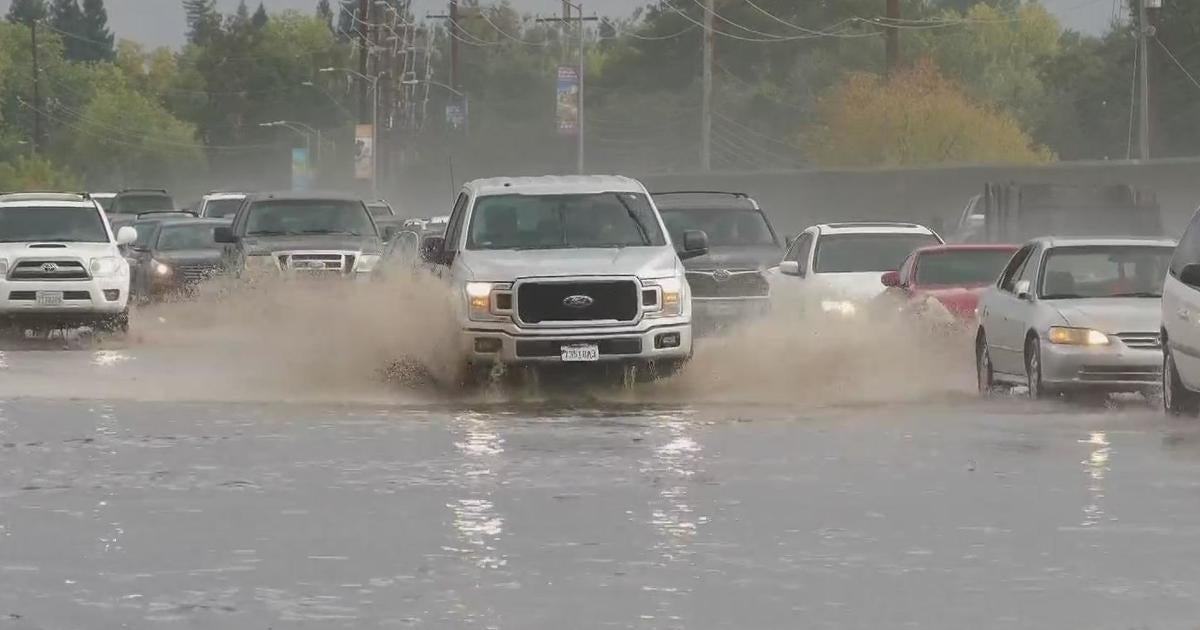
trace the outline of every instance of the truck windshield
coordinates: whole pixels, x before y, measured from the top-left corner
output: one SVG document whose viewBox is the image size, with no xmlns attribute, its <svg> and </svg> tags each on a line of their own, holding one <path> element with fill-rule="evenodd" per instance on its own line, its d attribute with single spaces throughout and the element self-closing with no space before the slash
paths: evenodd
<svg viewBox="0 0 1200 630">
<path fill-rule="evenodd" d="M 1053 248 L 1048 251 L 1043 268 L 1040 297 L 1044 299 L 1112 298 L 1121 297 L 1161 297 L 1166 272 L 1174 248 L 1161 246 L 1079 246 Z"/>
<path fill-rule="evenodd" d="M 653 209 L 645 195 L 634 193 L 599 193 L 574 195 L 499 195 L 482 197 L 476 203 L 469 232 L 468 249 L 505 249 L 614 248 L 634 246 L 662 246 L 666 243 Z"/>
<path fill-rule="evenodd" d="M 218 247 L 214 239 L 215 226 L 211 224 L 188 224 L 186 225 L 164 225 L 158 237 L 157 249 L 165 251 L 182 250 L 214 249 Z"/>
<path fill-rule="evenodd" d="M 331 200 L 274 200 L 254 203 L 249 210 L 246 232 L 248 236 L 308 235 L 321 234 L 343 234 L 357 236 L 375 235 L 375 229 L 362 203 L 353 201 Z"/>
<path fill-rule="evenodd" d="M 231 217 L 237 213 L 243 203 L 243 199 L 233 198 L 231 199 L 214 199 L 210 200 L 205 203 L 203 215 L 209 218 L 227 218 Z"/>
<path fill-rule="evenodd" d="M 776 246 L 776 241 L 764 217 L 759 211 L 752 209 L 661 209 L 663 219 L 674 242 L 678 243 L 682 242 L 684 232 L 690 230 L 701 230 L 707 234 L 710 246 Z"/>
<path fill-rule="evenodd" d="M 861 233 L 857 234 L 835 234 L 818 238 L 815 254 L 814 267 L 815 273 L 847 273 L 880 272 L 897 269 L 914 249 L 940 243 L 935 236 L 928 234 L 894 233 Z"/>
<path fill-rule="evenodd" d="M 934 251 L 920 254 L 916 264 L 916 274 L 915 283 L 920 286 L 966 286 L 987 284 L 995 280 L 1015 250 L 1000 250 L 981 249 L 969 250 Z"/>
<path fill-rule="evenodd" d="M 0 207 L 0 242 L 108 242 L 109 238 L 104 226 L 99 210 L 94 207 L 42 207 Z"/>
</svg>

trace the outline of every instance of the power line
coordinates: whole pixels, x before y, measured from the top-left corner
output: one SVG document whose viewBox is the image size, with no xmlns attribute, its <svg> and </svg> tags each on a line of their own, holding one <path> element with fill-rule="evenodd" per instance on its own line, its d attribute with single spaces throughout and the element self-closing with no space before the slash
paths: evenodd
<svg viewBox="0 0 1200 630">
<path fill-rule="evenodd" d="M 835 33 L 830 30 L 821 31 L 812 29 L 787 21 L 763 8 L 751 0 L 742 0 L 748 5 L 755 10 L 774 21 L 799 31 L 815 35 L 832 36 L 840 35 Z M 836 28 L 854 20 L 853 18 L 836 23 L 830 29 Z"/>
<path fill-rule="evenodd" d="M 1173 52 L 1156 35 L 1154 39 L 1162 49 L 1174 63 L 1187 77 L 1197 88 L 1200 88 L 1200 81 L 1196 78 Z"/>
</svg>

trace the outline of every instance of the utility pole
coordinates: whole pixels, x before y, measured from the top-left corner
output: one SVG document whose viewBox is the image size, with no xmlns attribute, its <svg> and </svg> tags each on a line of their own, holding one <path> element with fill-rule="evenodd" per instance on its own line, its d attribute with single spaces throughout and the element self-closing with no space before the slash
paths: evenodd
<svg viewBox="0 0 1200 630">
<path fill-rule="evenodd" d="M 584 22 L 600 20 L 597 16 L 584 17 L 582 2 L 576 4 L 563 0 L 563 4 L 574 10 L 577 15 L 573 16 L 566 15 L 556 18 L 539 18 L 537 22 L 548 22 L 575 23 L 578 28 L 578 80 L 579 84 L 578 97 L 577 164 L 577 172 L 582 175 L 585 171 L 585 136 L 584 93 L 586 56 L 585 51 L 585 33 Z"/>
<path fill-rule="evenodd" d="M 355 18 L 355 26 L 357 30 L 359 47 L 358 72 L 364 76 L 368 75 L 368 65 L 370 53 L 370 44 L 368 36 L 369 14 L 369 0 L 360 0 Z M 367 85 L 361 81 L 358 92 L 359 112 L 359 123 L 366 122 L 368 118 Z"/>
<path fill-rule="evenodd" d="M 1159 60 L 1159 52 L 1156 46 L 1152 46 L 1152 40 L 1157 37 L 1158 12 L 1161 7 L 1161 0 L 1139 0 L 1139 40 L 1140 44 L 1139 69 L 1140 100 L 1139 107 L 1139 160 L 1150 160 L 1153 154 L 1159 90 L 1157 76 L 1151 76 L 1151 58 Z"/>
<path fill-rule="evenodd" d="M 712 99 L 713 83 L 714 40 L 713 21 L 715 10 L 715 0 L 706 0 L 704 20 L 703 49 L 703 77 L 701 147 L 701 170 L 706 172 L 711 170 Z"/>
<path fill-rule="evenodd" d="M 460 81 L 460 43 L 461 33 L 458 25 L 460 17 L 458 0 L 449 0 L 449 14 L 439 15 L 428 14 L 426 18 L 437 19 L 449 19 L 450 49 L 450 78 L 449 85 L 456 90 L 461 90 Z"/>
<path fill-rule="evenodd" d="M 32 75 L 33 85 L 34 119 L 34 127 L 31 145 L 31 151 L 35 154 L 42 150 L 42 105 L 40 91 L 40 76 L 39 53 L 37 31 L 37 19 L 30 20 L 31 40 Z"/>
<path fill-rule="evenodd" d="M 900 55 L 899 34 L 900 36 L 899 22 L 901 14 L 900 0 L 886 0 L 886 15 L 888 23 L 886 27 L 886 66 L 889 76 L 894 74 L 899 68 L 901 62 Z"/>
</svg>

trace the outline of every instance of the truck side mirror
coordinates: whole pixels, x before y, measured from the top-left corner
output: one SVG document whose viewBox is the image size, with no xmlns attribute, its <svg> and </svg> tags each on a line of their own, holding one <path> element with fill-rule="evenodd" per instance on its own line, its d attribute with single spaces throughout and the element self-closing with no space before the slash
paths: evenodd
<svg viewBox="0 0 1200 630">
<path fill-rule="evenodd" d="M 1194 288 L 1200 288 L 1200 264 L 1193 263 L 1185 265 L 1181 270 L 1179 274 L 1179 279 L 1181 283 Z"/>
<path fill-rule="evenodd" d="M 388 225 L 383 228 L 382 233 L 382 239 L 386 242 L 391 241 L 395 236 L 398 230 L 397 226 L 392 225 Z"/>
<path fill-rule="evenodd" d="M 422 261 L 432 264 L 443 264 L 445 256 L 445 238 L 441 236 L 429 236 L 422 241 L 420 248 L 420 256 Z"/>
<path fill-rule="evenodd" d="M 899 271 L 887 271 L 882 274 L 881 279 L 881 283 L 886 287 L 892 288 L 901 286 Z"/>
<path fill-rule="evenodd" d="M 680 259 L 684 260 L 701 256 L 707 254 L 709 248 L 707 235 L 704 231 L 698 230 L 686 230 L 683 235 L 683 248 L 678 253 Z"/>
</svg>

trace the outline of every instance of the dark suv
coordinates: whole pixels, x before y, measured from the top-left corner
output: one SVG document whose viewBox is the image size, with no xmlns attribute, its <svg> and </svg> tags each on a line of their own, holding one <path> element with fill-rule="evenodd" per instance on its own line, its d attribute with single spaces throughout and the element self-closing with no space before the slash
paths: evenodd
<svg viewBox="0 0 1200 630">
<path fill-rule="evenodd" d="M 383 236 L 363 201 L 351 195 L 286 192 L 249 195 L 234 217 L 230 227 L 218 227 L 215 232 L 216 242 L 224 244 L 223 268 L 239 276 L 262 274 L 285 274 L 313 276 L 344 276 L 368 279 L 381 259 Z"/>
<path fill-rule="evenodd" d="M 723 192 L 684 191 L 656 193 L 652 196 L 674 241 L 681 242 L 687 231 L 704 231 L 708 236 L 708 254 L 683 261 L 693 300 L 695 326 L 701 331 L 711 331 L 731 322 L 765 313 L 769 307 L 769 286 L 765 270 L 782 256 L 784 248 L 772 225 L 755 200 L 743 193 Z"/>
<path fill-rule="evenodd" d="M 137 215 L 149 212 L 168 211 L 176 210 L 175 202 L 169 193 L 162 189 L 125 189 L 118 193 L 113 199 L 107 211 L 109 215 Z"/>
</svg>

